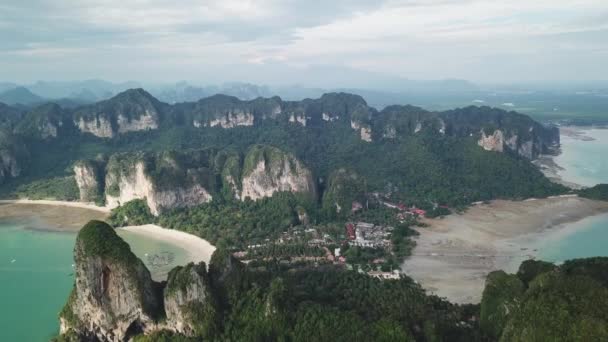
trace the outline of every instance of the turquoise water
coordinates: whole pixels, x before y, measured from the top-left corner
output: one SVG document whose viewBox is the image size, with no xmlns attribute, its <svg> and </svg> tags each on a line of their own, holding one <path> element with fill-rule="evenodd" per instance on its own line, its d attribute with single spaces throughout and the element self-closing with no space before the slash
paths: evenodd
<svg viewBox="0 0 608 342">
<path fill-rule="evenodd" d="M 66 299 L 73 284 L 72 267 L 72 250 L 75 239 L 75 234 L 32 231 L 24 229 L 25 223 L 0 221 L 0 302 L 2 306 L 0 310 L 0 341 L 47 341 L 58 332 L 58 322 L 57 315 Z"/>
<path fill-rule="evenodd" d="M 590 142 L 561 135 L 562 153 L 553 160 L 564 169 L 559 174 L 563 180 L 586 186 L 591 186 L 601 183 L 608 183 L 608 129 L 589 129 L 584 131 L 585 135 L 594 139 Z M 599 256 L 608 256 L 608 215 L 605 214 L 586 218 L 578 222 L 570 224 L 556 237 L 545 241 L 539 249 L 539 257 L 544 260 L 555 262 L 561 262 L 569 259 Z"/>
<path fill-rule="evenodd" d="M 27 220 L 0 220 L 0 341 L 30 342 L 47 341 L 58 333 L 58 315 L 73 285 L 73 249 L 76 233 L 27 230 L 33 223 Z M 187 252 L 175 246 L 128 232 L 118 232 L 130 244 L 135 254 L 139 256 L 149 268 L 156 279 L 162 278 L 173 266 L 187 263 Z"/>
<path fill-rule="evenodd" d="M 539 258 L 543 260 L 554 262 L 562 262 L 570 259 L 599 256 L 608 256 L 608 214 L 605 214 L 596 216 L 590 217 L 569 225 L 566 229 L 565 233 L 556 238 L 545 241 L 543 245 L 539 249 Z"/>
<path fill-rule="evenodd" d="M 593 141 L 586 141 L 561 135 L 561 147 L 562 153 L 558 156 L 554 158 L 555 163 L 565 169 L 559 172 L 560 177 L 566 181 L 571 182 L 585 186 L 592 186 L 601 183 L 608 183 L 608 129 L 589 129 L 584 131 L 585 135 L 594 139 Z"/>
</svg>

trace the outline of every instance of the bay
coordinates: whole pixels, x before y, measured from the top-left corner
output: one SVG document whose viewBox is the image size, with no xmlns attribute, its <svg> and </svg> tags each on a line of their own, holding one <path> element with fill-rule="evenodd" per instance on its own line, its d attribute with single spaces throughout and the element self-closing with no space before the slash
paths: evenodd
<svg viewBox="0 0 608 342">
<path fill-rule="evenodd" d="M 76 237 L 76 232 L 62 232 L 50 230 L 40 230 L 39 218 L 25 217 L 17 219 L 0 219 L 0 301 L 1 305 L 0 316 L 0 341 L 47 341 L 58 334 L 58 314 L 66 301 L 73 285 L 73 249 Z M 188 253 L 177 246 L 158 240 L 118 230 L 119 235 L 129 243 L 133 251 L 149 268 L 155 281 L 164 279 L 168 271 L 176 266 L 185 264 L 188 260 Z"/>
</svg>

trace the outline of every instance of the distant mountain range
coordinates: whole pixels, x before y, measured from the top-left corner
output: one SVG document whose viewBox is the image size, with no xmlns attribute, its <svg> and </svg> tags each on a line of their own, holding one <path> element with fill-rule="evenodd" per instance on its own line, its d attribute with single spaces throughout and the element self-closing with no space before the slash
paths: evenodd
<svg viewBox="0 0 608 342">
<path fill-rule="evenodd" d="M 426 81 L 402 80 L 392 88 L 387 85 L 380 87 L 370 83 L 369 88 L 320 88 L 297 85 L 270 86 L 239 82 L 227 83 L 219 85 L 197 85 L 183 81 L 173 84 L 146 85 L 146 89 L 159 100 L 171 104 L 196 101 L 217 94 L 222 94 L 236 97 L 242 100 L 252 100 L 256 98 L 278 96 L 286 100 L 297 101 L 307 98 L 317 98 L 327 92 L 344 92 L 360 94 L 370 106 L 380 109 L 392 104 L 413 104 L 428 110 L 438 111 L 471 105 L 485 105 L 522 112 L 542 121 L 559 120 L 584 124 L 608 122 L 608 85 L 604 82 L 577 83 L 565 86 L 538 83 L 523 85 L 478 85 L 462 80 L 448 80 Z M 87 80 L 68 82 L 54 82 L 40 81 L 26 86 L 8 82 L 0 83 L 0 101 L 6 104 L 32 107 L 47 102 L 55 102 L 64 107 L 71 108 L 108 99 L 128 89 L 144 87 L 138 82 L 114 83 L 102 80 Z"/>
</svg>

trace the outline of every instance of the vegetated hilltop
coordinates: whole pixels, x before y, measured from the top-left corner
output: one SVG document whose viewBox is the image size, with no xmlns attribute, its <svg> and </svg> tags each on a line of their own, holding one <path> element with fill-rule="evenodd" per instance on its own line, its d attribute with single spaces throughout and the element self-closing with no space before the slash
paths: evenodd
<svg viewBox="0 0 608 342">
<path fill-rule="evenodd" d="M 277 97 L 242 101 L 234 97 L 217 95 L 196 101 L 171 105 L 158 101 L 143 89 L 131 89 L 107 100 L 73 109 L 65 109 L 56 105 L 46 104 L 19 115 L 5 115 L 9 134 L 23 141 L 31 157 L 20 163 L 21 172 L 3 188 L 3 192 L 32 197 L 53 197 L 70 200 L 85 199 L 77 190 L 73 176 L 74 165 L 78 160 L 111 159 L 113 154 L 126 152 L 215 149 L 225 154 L 239 155 L 230 160 L 233 169 L 247 167 L 247 153 L 259 144 L 267 157 L 272 155 L 271 150 L 278 149 L 289 156 L 289 168 L 273 163 L 257 164 L 250 180 L 266 183 L 273 178 L 284 183 L 276 188 L 288 192 L 290 188 L 307 189 L 320 199 L 333 174 L 342 168 L 355 173 L 366 183 L 367 191 L 388 194 L 396 200 L 461 205 L 486 199 L 538 197 L 558 193 L 564 189 L 553 185 L 527 161 L 548 152 L 560 142 L 557 128 L 544 126 L 521 114 L 485 107 L 470 107 L 438 113 L 411 106 L 390 106 L 380 111 L 368 106 L 361 96 L 343 93 L 324 94 L 321 98 L 298 101 L 284 101 Z M 233 176 L 233 184 L 239 187 L 240 196 L 263 197 L 266 190 L 252 187 Z M 282 180 L 282 171 L 293 167 L 307 175 L 301 179 Z M 195 169 L 208 167 L 203 163 L 188 168 Z M 95 198 L 107 199 L 105 193 Z M 213 189 L 204 189 L 212 196 Z M 197 198 L 207 196 L 200 192 Z M 219 169 L 209 172 L 214 175 Z"/>
<path fill-rule="evenodd" d="M 209 265 L 189 265 L 172 270 L 166 283 L 155 283 L 147 270 L 110 226 L 102 222 L 92 221 L 80 231 L 75 250 L 76 285 L 60 315 L 62 335 L 56 341 L 78 341 L 82 340 L 123 341 L 133 338 L 137 341 L 253 340 L 331 341 L 540 341 L 605 340 L 608 336 L 608 258 L 594 258 L 569 261 L 559 266 L 544 262 L 530 260 L 523 263 L 515 276 L 500 271 L 489 274 L 481 305 L 456 305 L 434 296 L 429 296 L 412 280 L 404 275 L 394 280 L 381 280 L 362 274 L 328 267 L 287 270 L 279 263 L 271 262 L 243 265 L 224 250 L 216 250 Z"/>
<path fill-rule="evenodd" d="M 493 272 L 488 275 L 481 305 L 480 326 L 483 332 L 488 334 L 493 339 L 503 341 L 599 341 L 608 339 L 608 258 L 595 258 L 570 260 L 559 266 L 547 262 L 530 260 L 523 262 L 516 275 L 510 275 L 501 271 Z"/>
</svg>

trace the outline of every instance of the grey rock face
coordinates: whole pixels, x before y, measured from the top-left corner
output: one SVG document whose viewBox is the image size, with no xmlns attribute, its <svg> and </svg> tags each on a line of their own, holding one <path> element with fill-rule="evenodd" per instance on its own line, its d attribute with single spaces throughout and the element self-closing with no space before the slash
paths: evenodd
<svg viewBox="0 0 608 342">
<path fill-rule="evenodd" d="M 149 272 L 142 262 L 132 253 L 128 245 L 117 236 L 112 227 L 100 221 L 91 221 L 81 230 L 77 239 L 74 252 L 75 266 L 75 285 L 69 301 L 60 316 L 62 334 L 72 330 L 82 336 L 88 336 L 103 341 L 125 341 L 134 334 L 156 329 L 156 319 L 162 311 L 162 305 L 157 294 L 157 285 L 152 280 Z"/>
</svg>

